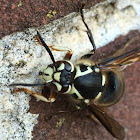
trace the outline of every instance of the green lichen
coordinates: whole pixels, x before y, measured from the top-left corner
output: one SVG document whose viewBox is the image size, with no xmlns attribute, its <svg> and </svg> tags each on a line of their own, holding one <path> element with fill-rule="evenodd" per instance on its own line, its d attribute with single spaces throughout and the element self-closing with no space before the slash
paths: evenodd
<svg viewBox="0 0 140 140">
<path fill-rule="evenodd" d="M 22 60 L 21 60 L 14 65 L 19 68 L 23 68 L 27 63 L 26 61 Z"/>
</svg>

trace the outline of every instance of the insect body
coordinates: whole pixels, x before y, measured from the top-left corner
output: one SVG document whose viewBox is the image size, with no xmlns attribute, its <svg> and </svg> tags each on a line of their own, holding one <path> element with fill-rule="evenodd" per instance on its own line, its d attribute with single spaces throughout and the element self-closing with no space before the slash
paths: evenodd
<svg viewBox="0 0 140 140">
<path fill-rule="evenodd" d="M 83 23 L 84 23 L 87 29 L 87 34 L 91 43 L 93 46 L 93 50 L 90 54 L 85 55 L 79 60 L 74 63 L 70 61 L 72 54 L 72 50 L 62 48 L 58 48 L 53 46 L 47 46 L 38 31 L 36 38 L 39 43 L 45 47 L 50 56 L 53 63 L 45 69 L 38 74 L 43 78 L 43 83 L 39 84 L 25 84 L 21 83 L 17 84 L 12 84 L 9 86 L 28 86 L 43 85 L 48 86 L 51 90 L 50 98 L 48 99 L 42 95 L 38 93 L 34 93 L 26 88 L 17 88 L 16 92 L 20 91 L 24 91 L 46 102 L 54 102 L 57 94 L 66 94 L 75 100 L 76 104 L 85 103 L 90 112 L 95 115 L 95 116 L 110 133 L 115 137 L 122 140 L 125 136 L 124 128 L 116 121 L 103 110 L 102 107 L 107 107 L 113 105 L 119 101 L 122 96 L 124 92 L 124 81 L 120 73 L 117 69 L 122 68 L 126 66 L 139 60 L 140 58 L 140 49 L 136 49 L 119 56 L 117 51 L 113 56 L 103 60 L 95 62 L 94 61 L 86 59 L 94 53 L 96 49 L 93 38 L 92 34 L 84 19 L 82 8 L 80 11 Z M 64 60 L 60 61 L 55 61 L 54 57 L 51 52 L 49 48 L 56 50 L 63 51 L 67 51 Z M 124 49 L 134 40 L 132 40 L 122 48 Z"/>
<path fill-rule="evenodd" d="M 115 104 L 120 98 L 123 94 L 124 90 L 124 82 L 120 74 L 114 71 L 108 71 L 102 72 L 96 65 L 93 61 L 89 60 L 88 61 L 83 59 L 74 64 L 67 60 L 63 61 L 58 61 L 54 64 L 56 64 L 57 72 L 55 69 L 54 65 L 51 65 L 46 68 L 41 74 L 42 74 L 42 78 L 44 82 L 48 83 L 51 81 L 50 85 L 51 89 L 57 93 L 66 94 L 68 94 L 74 98 L 79 100 L 83 100 L 88 103 L 91 99 L 95 104 L 97 104 L 101 106 L 109 106 Z"/>
</svg>

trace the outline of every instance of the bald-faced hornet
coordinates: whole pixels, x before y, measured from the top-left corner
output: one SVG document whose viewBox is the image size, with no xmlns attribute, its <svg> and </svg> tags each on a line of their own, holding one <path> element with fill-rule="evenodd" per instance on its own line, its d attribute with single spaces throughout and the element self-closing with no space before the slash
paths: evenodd
<svg viewBox="0 0 140 140">
<path fill-rule="evenodd" d="M 47 46 L 47 45 L 42 38 L 39 32 L 37 32 L 36 38 L 39 43 L 44 46 L 48 53 L 53 63 L 51 64 L 45 69 L 39 73 L 39 74 L 44 82 L 37 84 L 26 84 L 20 83 L 14 84 L 10 84 L 10 86 L 30 86 L 43 85 L 48 87 L 51 91 L 49 99 L 38 93 L 34 93 L 26 88 L 18 88 L 15 92 L 19 92 L 23 91 L 30 94 L 43 101 L 48 102 L 54 102 L 57 94 L 66 94 L 74 100 L 76 105 L 80 106 L 80 103 L 84 103 L 92 114 L 97 118 L 108 131 L 111 134 L 118 139 L 122 139 L 125 137 L 125 133 L 124 128 L 105 111 L 101 108 L 111 106 L 117 103 L 123 95 L 125 86 L 124 81 L 118 69 L 123 68 L 130 64 L 134 63 L 140 59 L 140 49 L 135 49 L 126 53 L 119 55 L 120 49 L 111 57 L 100 61 L 94 62 L 92 60 L 86 59 L 95 53 L 96 49 L 93 37 L 91 31 L 87 25 L 85 21 L 82 9 L 81 8 L 80 12 L 83 22 L 87 30 L 87 34 L 91 43 L 93 47 L 93 51 L 90 53 L 85 55 L 79 60 L 75 62 L 75 64 L 70 61 L 71 57 L 73 53 L 72 50 L 66 49 L 58 48 L 54 46 Z M 49 48 L 60 51 L 67 51 L 66 56 L 65 54 L 64 60 L 60 61 L 55 61 L 54 57 L 52 53 Z M 132 42 L 136 39 L 133 39 L 120 50 L 125 50 L 124 49 Z"/>
</svg>

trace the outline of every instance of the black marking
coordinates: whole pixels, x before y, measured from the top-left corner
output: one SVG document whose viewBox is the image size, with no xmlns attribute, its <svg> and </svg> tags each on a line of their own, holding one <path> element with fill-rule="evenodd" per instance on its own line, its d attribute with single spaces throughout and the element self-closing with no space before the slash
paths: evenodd
<svg viewBox="0 0 140 140">
<path fill-rule="evenodd" d="M 86 72 L 84 71 L 89 70 L 87 68 L 88 66 L 81 64 L 79 65 L 81 73 L 82 72 Z"/>
<path fill-rule="evenodd" d="M 69 85 L 68 84 L 64 84 L 62 87 L 61 91 L 60 92 L 60 93 L 64 93 L 68 91 L 69 87 Z"/>
<path fill-rule="evenodd" d="M 60 79 L 60 83 L 62 86 L 66 86 L 71 85 L 75 74 L 75 71 L 71 72 L 72 66 L 67 62 L 63 63 L 65 64 L 65 66 L 64 70 L 61 71 Z"/>
<path fill-rule="evenodd" d="M 72 80 L 71 72 L 69 72 L 64 69 L 61 73 L 60 78 L 60 84 L 63 85 L 67 85 L 71 84 Z"/>
</svg>

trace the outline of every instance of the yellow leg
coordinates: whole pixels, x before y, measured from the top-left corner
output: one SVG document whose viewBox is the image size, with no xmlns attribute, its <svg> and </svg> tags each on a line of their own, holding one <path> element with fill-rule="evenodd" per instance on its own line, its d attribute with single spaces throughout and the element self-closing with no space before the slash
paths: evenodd
<svg viewBox="0 0 140 140">
<path fill-rule="evenodd" d="M 44 96 L 39 93 L 30 91 L 29 89 L 25 88 L 19 88 L 15 90 L 14 89 L 14 93 L 21 92 L 25 92 L 35 97 L 40 100 L 47 102 L 51 102 L 51 103 L 55 101 L 56 97 L 56 93 L 55 92 L 51 92 L 50 98 L 48 99 Z"/>
<path fill-rule="evenodd" d="M 47 46 L 50 48 L 56 51 L 66 51 L 67 52 L 64 58 L 64 59 L 69 60 L 71 59 L 73 52 L 72 50 L 67 48 L 61 47 L 51 46 Z"/>
<path fill-rule="evenodd" d="M 67 52 L 64 58 L 64 59 L 69 60 L 71 59 L 73 52 L 72 50 L 67 48 L 61 47 L 51 46 L 47 46 L 53 50 L 58 51 L 66 51 Z M 35 38 L 38 43 L 43 46 L 43 45 L 38 36 L 36 34 Z"/>
</svg>

